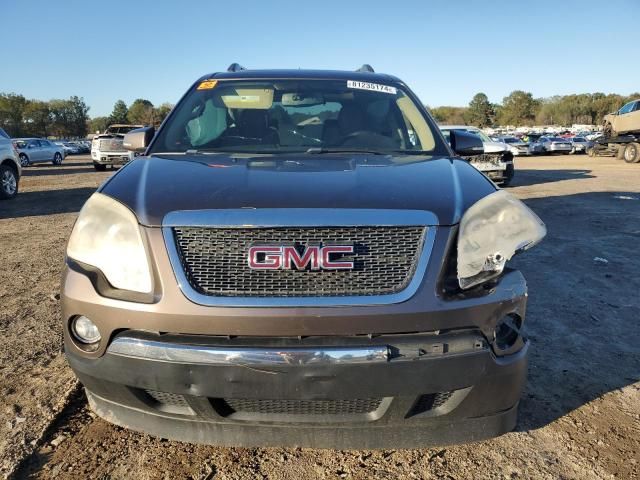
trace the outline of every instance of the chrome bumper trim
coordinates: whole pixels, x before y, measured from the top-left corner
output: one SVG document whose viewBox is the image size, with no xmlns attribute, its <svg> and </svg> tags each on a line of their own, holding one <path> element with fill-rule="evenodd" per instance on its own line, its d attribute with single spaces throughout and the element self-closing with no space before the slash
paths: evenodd
<svg viewBox="0 0 640 480">
<path fill-rule="evenodd" d="M 333 365 L 375 363 L 387 362 L 389 358 L 388 347 L 384 345 L 361 347 L 307 347 L 280 349 L 273 349 L 242 347 L 211 347 L 187 344 L 168 343 L 122 336 L 115 339 L 107 349 L 107 353 L 123 356 L 150 360 L 181 363 L 213 365 L 266 366 L 291 365 Z"/>
</svg>

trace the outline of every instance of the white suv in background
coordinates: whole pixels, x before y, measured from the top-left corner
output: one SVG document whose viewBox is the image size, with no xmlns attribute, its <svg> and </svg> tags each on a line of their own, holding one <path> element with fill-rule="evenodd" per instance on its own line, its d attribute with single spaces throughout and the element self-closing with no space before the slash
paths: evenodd
<svg viewBox="0 0 640 480">
<path fill-rule="evenodd" d="M 1 127 L 0 130 L 0 200 L 10 199 L 16 196 L 18 191 L 21 174 L 21 167 L 19 162 L 17 153 L 9 136 Z"/>
<path fill-rule="evenodd" d="M 468 132 L 477 135 L 482 141 L 484 148 L 484 154 L 467 158 L 470 164 L 483 173 L 496 183 L 502 186 L 508 186 L 513 178 L 515 173 L 513 159 L 513 154 L 506 143 L 493 140 L 477 127 L 464 125 L 442 125 L 438 127 L 449 142 L 450 131 L 459 131 Z"/>
</svg>

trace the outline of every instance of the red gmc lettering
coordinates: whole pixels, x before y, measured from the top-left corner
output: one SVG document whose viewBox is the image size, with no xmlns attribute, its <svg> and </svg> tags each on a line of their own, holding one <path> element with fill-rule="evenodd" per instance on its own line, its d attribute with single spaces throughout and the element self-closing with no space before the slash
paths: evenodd
<svg viewBox="0 0 640 480">
<path fill-rule="evenodd" d="M 322 254 L 321 265 L 323 269 L 339 270 L 348 269 L 354 269 L 354 261 L 332 261 L 329 256 L 334 253 L 353 253 L 355 248 L 351 245 L 352 246 L 327 246 L 322 248 Z"/>
<path fill-rule="evenodd" d="M 249 248 L 248 262 L 250 268 L 255 269 L 276 270 L 282 268 L 282 247 L 274 246 L 258 246 Z M 258 261 L 258 254 L 264 254 L 264 259 Z"/>
<path fill-rule="evenodd" d="M 291 269 L 291 263 L 293 263 L 298 270 L 307 268 L 305 267 L 310 264 L 310 268 L 317 271 L 320 267 L 320 262 L 319 255 L 320 247 L 314 246 L 307 247 L 302 256 L 301 256 L 294 246 L 288 246 L 283 248 L 283 269 Z"/>
<path fill-rule="evenodd" d="M 248 253 L 248 264 L 251 269 L 262 270 L 279 270 L 277 269 L 289 270 L 293 269 L 302 270 L 309 268 L 312 270 L 318 270 L 322 269 L 331 270 L 346 270 L 354 268 L 354 261 L 338 260 L 332 259 L 332 255 L 337 254 L 350 254 L 354 253 L 354 247 L 342 245 L 330 245 L 325 247 L 315 246 L 309 246 L 301 253 L 293 246 L 251 246 Z"/>
</svg>

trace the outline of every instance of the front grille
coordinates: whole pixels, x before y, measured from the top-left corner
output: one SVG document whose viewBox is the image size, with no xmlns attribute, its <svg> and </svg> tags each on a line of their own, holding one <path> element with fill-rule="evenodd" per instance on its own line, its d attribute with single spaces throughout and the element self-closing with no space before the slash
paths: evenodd
<svg viewBox="0 0 640 480">
<path fill-rule="evenodd" d="M 421 395 L 411 409 L 407 416 L 409 417 L 430 411 L 442 406 L 450 399 L 454 392 L 452 391 L 446 391 L 448 392 L 443 392 Z"/>
<path fill-rule="evenodd" d="M 99 145 L 99 150 L 106 152 L 117 152 L 126 151 L 123 145 L 123 139 L 101 139 Z"/>
<path fill-rule="evenodd" d="M 396 293 L 407 287 L 414 274 L 423 245 L 426 227 L 401 226 L 397 227 L 325 227 L 237 228 L 174 227 L 174 236 L 181 263 L 191 287 L 199 293 L 212 296 L 245 297 L 364 296 Z M 293 245 L 300 246 L 320 245 L 354 245 L 354 254 L 341 258 L 354 261 L 354 270 L 251 270 L 246 259 L 251 245 Z"/>
<path fill-rule="evenodd" d="M 223 400 L 227 408 L 227 414 L 240 413 L 247 413 L 271 415 L 279 414 L 294 415 L 331 415 L 364 414 L 374 412 L 379 408 L 382 402 L 382 398 L 347 399 L 329 400 L 257 399 L 237 399 L 225 398 Z"/>
<path fill-rule="evenodd" d="M 502 162 L 503 157 L 503 153 L 485 153 L 483 154 L 474 156 L 464 157 L 467 160 L 471 161 L 472 164 L 476 162 L 487 162 L 493 164 L 497 166 Z"/>
<path fill-rule="evenodd" d="M 189 407 L 183 395 L 171 393 L 145 389 L 146 394 L 148 395 L 156 402 L 163 405 L 181 407 Z"/>
</svg>

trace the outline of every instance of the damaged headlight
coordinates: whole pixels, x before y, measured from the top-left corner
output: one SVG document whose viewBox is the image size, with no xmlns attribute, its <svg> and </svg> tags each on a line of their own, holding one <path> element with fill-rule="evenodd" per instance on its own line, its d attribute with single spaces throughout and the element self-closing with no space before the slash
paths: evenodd
<svg viewBox="0 0 640 480">
<path fill-rule="evenodd" d="M 501 274 L 507 261 L 515 254 L 536 245 L 546 234 L 546 227 L 539 217 L 518 199 L 504 191 L 500 190 L 481 199 L 468 209 L 461 220 L 457 247 L 458 253 L 457 269 L 459 285 L 464 289 L 472 287 Z"/>
<path fill-rule="evenodd" d="M 67 248 L 67 256 L 72 259 L 89 265 L 99 269 L 114 288 L 144 293 L 149 293 L 152 289 L 152 282 L 150 268 L 139 225 L 134 214 L 122 204 L 100 193 L 94 193 L 82 208 L 71 235 Z"/>
</svg>

